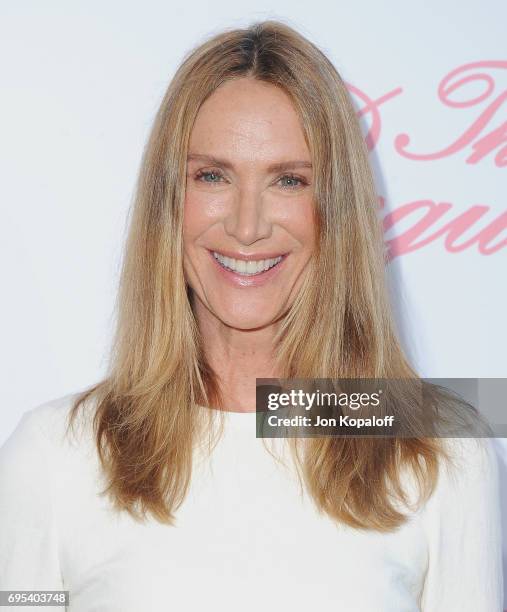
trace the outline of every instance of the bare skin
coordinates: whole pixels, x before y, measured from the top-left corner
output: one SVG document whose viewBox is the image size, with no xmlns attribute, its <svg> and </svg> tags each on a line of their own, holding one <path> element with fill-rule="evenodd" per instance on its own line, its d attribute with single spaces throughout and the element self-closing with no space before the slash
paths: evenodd
<svg viewBox="0 0 507 612">
<path fill-rule="evenodd" d="M 223 84 L 201 107 L 190 136 L 184 216 L 184 269 L 186 279 L 193 291 L 194 307 L 208 359 L 221 380 L 225 409 L 238 412 L 255 411 L 255 378 L 280 376 L 273 366 L 273 338 L 280 321 L 297 294 L 308 270 L 315 243 L 313 211 L 313 178 L 311 159 L 299 118 L 288 96 L 275 86 L 248 77 Z M 248 257 L 263 261 L 269 266 L 282 255 L 282 260 L 268 271 L 253 269 L 229 269 Z M 273 168 L 274 163 L 297 162 L 291 166 Z M 212 253 L 222 256 L 221 266 Z M 237 260 L 233 262 L 222 259 L 227 255 Z"/>
</svg>

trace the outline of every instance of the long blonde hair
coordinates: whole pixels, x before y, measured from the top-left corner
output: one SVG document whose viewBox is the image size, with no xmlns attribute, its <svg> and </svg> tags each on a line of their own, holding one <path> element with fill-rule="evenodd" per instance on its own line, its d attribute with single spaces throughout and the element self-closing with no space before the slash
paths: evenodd
<svg viewBox="0 0 507 612">
<path fill-rule="evenodd" d="M 182 229 L 187 149 L 191 128 L 201 105 L 223 82 L 247 76 L 279 86 L 289 95 L 301 119 L 313 164 L 318 245 L 312 261 L 314 268 L 280 326 L 276 340 L 278 366 L 286 378 L 418 378 L 403 354 L 392 323 L 385 282 L 383 239 L 377 212 L 377 198 L 368 155 L 356 114 L 344 83 L 329 59 L 313 44 L 289 26 L 277 21 L 264 21 L 247 28 L 224 31 L 192 50 L 180 65 L 161 103 L 143 157 L 126 247 L 117 304 L 118 318 L 107 377 L 79 395 L 71 411 L 69 425 L 88 399 L 94 399 L 93 423 L 99 457 L 108 481 L 106 490 L 116 507 L 138 519 L 150 514 L 163 523 L 174 524 L 175 512 L 185 498 L 191 478 L 195 444 L 220 411 L 202 410 L 202 406 L 221 408 L 220 382 L 206 359 L 183 272 Z M 420 486 L 421 503 L 432 493 L 438 477 L 438 459 L 446 454 L 437 438 L 329 438 L 291 439 L 294 459 L 316 507 L 334 519 L 354 527 L 390 531 L 407 519 L 393 501 L 391 489 L 404 499 L 400 468 L 410 468 Z"/>
</svg>

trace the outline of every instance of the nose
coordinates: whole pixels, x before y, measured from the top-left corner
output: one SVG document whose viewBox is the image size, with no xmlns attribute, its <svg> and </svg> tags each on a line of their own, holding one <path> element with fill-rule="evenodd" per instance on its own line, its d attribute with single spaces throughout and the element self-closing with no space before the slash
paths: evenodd
<svg viewBox="0 0 507 612">
<path fill-rule="evenodd" d="M 267 238 L 271 235 L 272 225 L 268 217 L 267 202 L 264 201 L 261 194 L 253 188 L 247 189 L 243 188 L 237 194 L 224 221 L 225 230 L 228 235 L 235 238 L 240 243 L 246 245 L 252 244 L 258 240 Z"/>
</svg>

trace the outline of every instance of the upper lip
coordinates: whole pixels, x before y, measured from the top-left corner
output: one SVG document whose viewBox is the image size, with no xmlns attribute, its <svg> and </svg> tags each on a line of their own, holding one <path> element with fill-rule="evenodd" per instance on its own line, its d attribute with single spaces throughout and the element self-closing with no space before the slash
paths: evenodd
<svg viewBox="0 0 507 612">
<path fill-rule="evenodd" d="M 234 259 L 238 260 L 251 261 L 257 261 L 262 260 L 273 259 L 280 256 L 284 256 L 286 253 L 275 252 L 273 251 L 269 252 L 247 253 L 236 252 L 220 249 L 209 249 L 213 253 L 215 252 L 221 255 Z"/>
</svg>

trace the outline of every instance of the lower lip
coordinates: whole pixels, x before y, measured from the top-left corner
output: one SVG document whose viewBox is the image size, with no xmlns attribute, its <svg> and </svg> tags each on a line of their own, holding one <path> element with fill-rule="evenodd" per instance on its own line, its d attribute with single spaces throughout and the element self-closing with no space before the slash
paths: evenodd
<svg viewBox="0 0 507 612">
<path fill-rule="evenodd" d="M 214 256 L 212 251 L 208 251 L 214 263 L 215 267 L 223 279 L 235 286 L 244 287 L 256 287 L 263 286 L 275 277 L 279 273 L 285 262 L 289 254 L 282 255 L 282 259 L 279 263 L 267 270 L 254 275 L 244 275 L 225 268 L 220 264 Z"/>
</svg>

